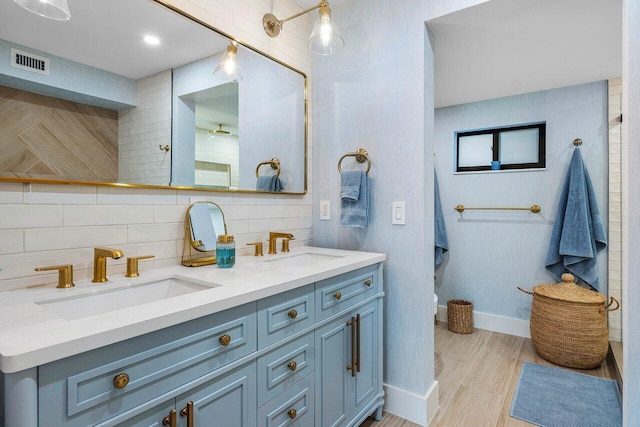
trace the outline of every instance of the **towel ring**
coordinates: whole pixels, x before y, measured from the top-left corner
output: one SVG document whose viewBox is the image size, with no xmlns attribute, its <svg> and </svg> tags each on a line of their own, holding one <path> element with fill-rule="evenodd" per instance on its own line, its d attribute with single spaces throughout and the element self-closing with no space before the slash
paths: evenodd
<svg viewBox="0 0 640 427">
<path fill-rule="evenodd" d="M 362 163 L 367 162 L 367 168 L 365 172 L 367 175 L 371 168 L 371 161 L 369 156 L 366 150 L 361 148 L 355 152 L 351 152 L 344 155 L 339 159 L 338 164 L 338 170 L 341 174 L 342 171 L 341 166 L 341 161 L 347 157 L 355 157 L 355 159 L 358 163 Z"/>
<path fill-rule="evenodd" d="M 262 162 L 257 165 L 256 170 L 256 177 L 259 177 L 259 170 L 261 166 L 266 165 L 270 165 L 273 170 L 277 170 L 276 171 L 275 177 L 279 177 L 280 173 L 280 161 L 279 159 L 274 157 L 271 160 Z"/>
</svg>

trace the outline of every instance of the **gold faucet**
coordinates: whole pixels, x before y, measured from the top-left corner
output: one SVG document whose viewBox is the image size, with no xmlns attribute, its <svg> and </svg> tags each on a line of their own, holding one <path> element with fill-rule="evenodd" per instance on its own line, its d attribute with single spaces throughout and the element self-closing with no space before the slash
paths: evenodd
<svg viewBox="0 0 640 427">
<path fill-rule="evenodd" d="M 124 256 L 123 252 L 120 250 L 102 247 L 95 247 L 94 250 L 94 270 L 92 282 L 96 283 L 105 282 L 108 280 L 106 276 L 106 258 L 118 259 Z"/>
<path fill-rule="evenodd" d="M 290 233 L 270 232 L 269 235 L 269 247 L 268 254 L 276 254 L 276 240 L 279 238 L 283 238 L 289 240 L 293 240 L 295 239 L 294 235 Z M 287 248 L 288 250 L 288 246 L 287 244 Z"/>
</svg>

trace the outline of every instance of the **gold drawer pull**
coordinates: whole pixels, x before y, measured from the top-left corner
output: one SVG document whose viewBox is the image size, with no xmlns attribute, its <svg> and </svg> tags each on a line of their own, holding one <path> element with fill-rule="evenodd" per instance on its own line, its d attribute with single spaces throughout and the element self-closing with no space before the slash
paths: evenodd
<svg viewBox="0 0 640 427">
<path fill-rule="evenodd" d="M 169 414 L 168 416 L 164 417 L 163 422 L 162 420 L 162 425 L 167 425 L 170 427 L 177 427 L 177 413 L 175 409 L 172 409 Z"/>
<path fill-rule="evenodd" d="M 293 420 L 294 419 L 297 417 L 297 411 L 295 409 L 291 409 L 287 411 L 289 418 Z"/>
<path fill-rule="evenodd" d="M 294 361 L 292 361 L 288 363 L 287 366 L 288 367 L 290 371 L 295 371 L 297 368 L 297 363 Z"/>
<path fill-rule="evenodd" d="M 336 300 L 340 300 L 342 296 L 340 292 L 336 292 L 334 295 L 334 297 Z"/>
<path fill-rule="evenodd" d="M 231 340 L 231 339 L 230 335 L 226 334 L 220 336 L 219 341 L 222 346 L 226 346 L 230 344 Z"/>
<path fill-rule="evenodd" d="M 372 285 L 372 281 L 371 280 L 367 280 L 363 283 L 368 287 L 370 287 Z"/>
<path fill-rule="evenodd" d="M 130 379 L 127 373 L 120 373 L 113 378 L 113 384 L 116 389 L 121 389 L 125 388 L 128 384 Z"/>
<path fill-rule="evenodd" d="M 288 312 L 288 316 L 292 319 L 294 319 L 296 318 L 298 314 L 297 310 L 293 309 Z"/>
</svg>

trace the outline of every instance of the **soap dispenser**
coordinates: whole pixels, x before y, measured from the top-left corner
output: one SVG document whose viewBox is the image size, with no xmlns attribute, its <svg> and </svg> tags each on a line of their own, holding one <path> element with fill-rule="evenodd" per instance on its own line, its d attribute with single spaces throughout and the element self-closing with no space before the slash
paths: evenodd
<svg viewBox="0 0 640 427">
<path fill-rule="evenodd" d="M 235 246 L 234 235 L 219 235 L 216 245 L 216 261 L 219 268 L 228 268 L 232 267 L 235 263 Z"/>
</svg>

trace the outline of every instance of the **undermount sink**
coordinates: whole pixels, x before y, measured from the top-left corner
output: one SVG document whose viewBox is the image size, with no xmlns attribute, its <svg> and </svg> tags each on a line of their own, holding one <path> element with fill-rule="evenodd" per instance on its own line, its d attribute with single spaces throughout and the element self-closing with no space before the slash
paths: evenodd
<svg viewBox="0 0 640 427">
<path fill-rule="evenodd" d="M 266 259 L 265 262 L 278 266 L 297 267 L 308 267 L 319 263 L 338 259 L 344 257 L 340 255 L 333 255 L 314 253 L 304 253 L 285 257 L 274 257 L 270 259 Z"/>
<path fill-rule="evenodd" d="M 176 276 L 122 287 L 109 288 L 109 284 L 102 284 L 103 288 L 92 292 L 39 301 L 36 304 L 66 320 L 75 320 L 143 304 L 164 300 L 175 297 L 220 286 L 215 284 L 203 284 L 187 279 Z"/>
</svg>

